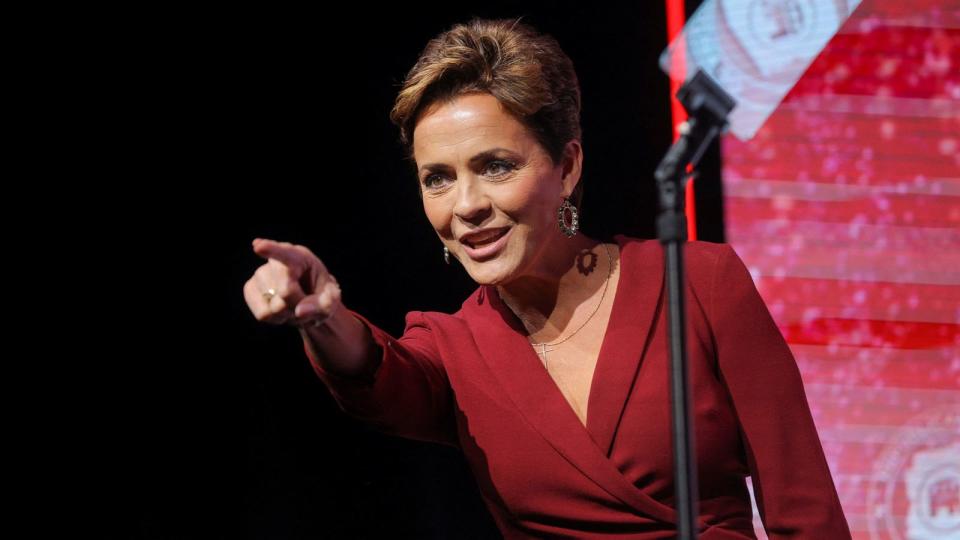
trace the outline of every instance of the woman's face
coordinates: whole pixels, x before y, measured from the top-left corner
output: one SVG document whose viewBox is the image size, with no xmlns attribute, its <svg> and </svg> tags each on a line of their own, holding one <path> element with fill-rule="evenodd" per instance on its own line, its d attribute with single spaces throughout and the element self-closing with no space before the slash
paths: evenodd
<svg viewBox="0 0 960 540">
<path fill-rule="evenodd" d="M 558 229 L 557 210 L 564 198 L 570 195 L 579 179 L 582 156 L 579 141 L 568 142 L 561 163 L 555 164 L 530 131 L 505 109 L 496 98 L 488 94 L 468 94 L 446 103 L 435 104 L 426 111 L 415 127 L 413 148 L 426 216 L 443 242 L 476 282 L 482 284 L 503 284 L 525 275 L 538 273 L 542 255 L 556 242 L 568 240 Z"/>
</svg>

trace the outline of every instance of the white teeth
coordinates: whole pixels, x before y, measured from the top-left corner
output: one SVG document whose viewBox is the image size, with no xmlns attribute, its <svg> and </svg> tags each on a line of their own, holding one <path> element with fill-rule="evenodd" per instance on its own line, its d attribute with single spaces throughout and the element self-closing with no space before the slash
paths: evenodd
<svg viewBox="0 0 960 540">
<path fill-rule="evenodd" d="M 467 242 L 471 247 L 488 243 L 493 240 L 498 239 L 505 231 L 501 229 L 490 234 L 480 239 L 473 239 Z"/>
</svg>

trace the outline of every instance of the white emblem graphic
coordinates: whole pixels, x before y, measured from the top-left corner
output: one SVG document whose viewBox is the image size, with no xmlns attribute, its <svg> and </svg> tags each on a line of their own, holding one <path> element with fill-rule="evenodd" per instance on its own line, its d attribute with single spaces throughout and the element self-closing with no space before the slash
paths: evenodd
<svg viewBox="0 0 960 540">
<path fill-rule="evenodd" d="M 754 135 L 857 6 L 861 0 L 706 0 L 690 19 L 682 34 L 673 40 L 660 59 L 661 68 L 670 75 L 673 55 L 684 52 L 687 78 L 692 77 L 699 68 L 709 74 L 737 103 L 729 118 L 731 130 L 739 139 L 748 139 Z"/>
<path fill-rule="evenodd" d="M 948 405 L 933 408 L 909 420 L 893 434 L 882 453 L 874 462 L 874 470 L 866 491 L 866 511 L 871 540 L 960 540 L 960 406 Z"/>
<path fill-rule="evenodd" d="M 960 538 L 960 443 L 941 448 L 921 451 L 914 454 L 910 466 L 905 473 L 909 503 L 909 512 L 907 518 L 907 537 L 911 539 L 946 538 Z"/>
</svg>

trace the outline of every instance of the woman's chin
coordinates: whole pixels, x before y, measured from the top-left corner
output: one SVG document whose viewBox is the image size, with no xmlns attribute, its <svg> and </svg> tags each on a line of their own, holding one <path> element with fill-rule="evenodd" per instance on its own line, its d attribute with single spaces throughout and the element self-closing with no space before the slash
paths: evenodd
<svg viewBox="0 0 960 540">
<path fill-rule="evenodd" d="M 499 261 L 491 261 L 480 263 L 471 261 L 466 268 L 468 275 L 479 285 L 496 285 L 501 283 L 509 274 L 504 267 Z"/>
</svg>

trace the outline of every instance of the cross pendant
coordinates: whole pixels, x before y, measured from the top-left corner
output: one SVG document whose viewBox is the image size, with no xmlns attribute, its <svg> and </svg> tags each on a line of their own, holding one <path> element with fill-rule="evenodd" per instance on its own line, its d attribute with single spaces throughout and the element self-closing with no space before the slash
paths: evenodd
<svg viewBox="0 0 960 540">
<path fill-rule="evenodd" d="M 546 343 L 542 343 L 534 345 L 535 350 L 538 346 L 541 350 L 536 353 L 542 357 L 545 362 L 546 360 L 546 353 L 554 350 L 556 349 L 550 348 L 552 349 L 547 349 L 547 344 Z"/>
</svg>

